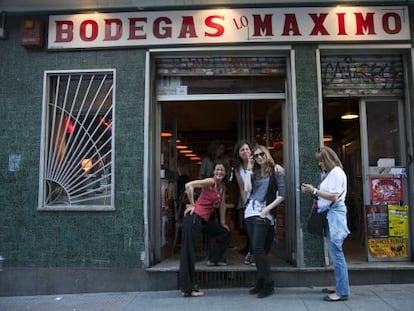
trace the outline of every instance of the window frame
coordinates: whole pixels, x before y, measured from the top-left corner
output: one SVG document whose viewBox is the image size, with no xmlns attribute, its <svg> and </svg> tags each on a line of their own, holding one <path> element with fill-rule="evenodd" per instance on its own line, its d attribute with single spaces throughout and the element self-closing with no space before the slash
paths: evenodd
<svg viewBox="0 0 414 311">
<path fill-rule="evenodd" d="M 115 171 L 115 154 L 114 150 L 115 142 L 115 118 L 116 96 L 116 69 L 84 69 L 80 70 L 44 70 L 43 81 L 42 111 L 41 122 L 40 159 L 39 162 L 39 174 L 38 211 L 102 211 L 106 212 L 115 210 L 114 201 L 115 185 L 114 181 Z M 49 123 L 52 117 L 50 111 L 48 102 L 51 97 L 51 85 L 52 77 L 59 75 L 67 75 L 71 76 L 78 75 L 95 75 L 107 74 L 112 76 L 112 84 L 108 93 L 111 98 L 112 106 L 105 111 L 111 110 L 112 120 L 110 127 L 110 150 L 111 159 L 107 168 L 110 172 L 110 182 L 106 185 L 110 190 L 108 204 L 100 204 L 94 203 L 89 205 L 85 204 L 71 204 L 70 202 L 66 204 L 47 204 L 46 200 L 47 184 L 46 177 L 46 172 L 48 145 L 50 141 Z M 106 201 L 106 193 L 104 196 Z"/>
</svg>

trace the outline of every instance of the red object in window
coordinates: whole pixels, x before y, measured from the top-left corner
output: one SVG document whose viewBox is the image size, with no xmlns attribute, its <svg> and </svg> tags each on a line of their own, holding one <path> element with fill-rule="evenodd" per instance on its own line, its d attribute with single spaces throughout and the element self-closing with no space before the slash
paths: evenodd
<svg viewBox="0 0 414 311">
<path fill-rule="evenodd" d="M 71 134 L 73 131 L 73 121 L 70 119 L 66 117 L 66 132 L 67 134 Z"/>
<path fill-rule="evenodd" d="M 112 130 L 112 126 L 106 121 L 104 117 L 100 116 L 99 119 L 100 123 L 105 126 L 110 130 Z"/>
</svg>

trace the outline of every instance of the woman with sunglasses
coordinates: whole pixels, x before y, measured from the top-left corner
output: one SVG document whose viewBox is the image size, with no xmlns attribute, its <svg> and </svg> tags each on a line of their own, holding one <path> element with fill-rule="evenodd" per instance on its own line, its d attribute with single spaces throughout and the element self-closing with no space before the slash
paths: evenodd
<svg viewBox="0 0 414 311">
<path fill-rule="evenodd" d="M 252 153 L 254 161 L 253 167 L 248 172 L 250 178 L 246 178 L 244 184 L 245 190 L 249 195 L 244 214 L 246 227 L 251 245 L 251 249 L 255 258 L 257 274 L 255 286 L 248 292 L 251 294 L 257 294 L 257 298 L 263 298 L 269 296 L 274 293 L 274 282 L 271 276 L 270 265 L 267 254 L 273 241 L 274 235 L 274 219 L 270 211 L 284 201 L 285 193 L 285 186 L 283 174 L 279 173 L 273 159 L 265 146 L 259 145 L 253 148 Z"/>
</svg>

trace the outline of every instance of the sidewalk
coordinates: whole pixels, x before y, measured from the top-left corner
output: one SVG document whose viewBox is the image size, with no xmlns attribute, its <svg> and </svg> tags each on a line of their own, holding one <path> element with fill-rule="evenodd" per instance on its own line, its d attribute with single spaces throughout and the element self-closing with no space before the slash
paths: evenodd
<svg viewBox="0 0 414 311">
<path fill-rule="evenodd" d="M 392 284 L 390 285 L 375 285 L 351 286 L 351 296 L 348 301 L 334 302 L 324 302 L 320 287 L 310 288 L 275 288 L 275 295 L 262 299 L 258 299 L 254 296 L 248 294 L 248 288 L 224 289 L 205 289 L 206 296 L 198 298 L 183 298 L 178 290 L 174 291 L 130 292 L 54 295 L 28 296 L 0 297 L 0 311 L 21 311 L 25 310 L 36 311 L 141 311 L 158 311 L 185 311 L 189 310 L 204 311 L 227 310 L 248 311 L 252 310 L 293 311 L 334 311 L 338 310 L 385 311 L 397 310 L 402 311 L 414 311 L 414 284 Z"/>
</svg>

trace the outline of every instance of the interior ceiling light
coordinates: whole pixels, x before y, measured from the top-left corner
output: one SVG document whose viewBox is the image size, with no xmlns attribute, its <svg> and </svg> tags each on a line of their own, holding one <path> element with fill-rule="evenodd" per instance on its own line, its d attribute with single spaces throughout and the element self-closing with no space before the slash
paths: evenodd
<svg viewBox="0 0 414 311">
<path fill-rule="evenodd" d="M 359 116 L 354 110 L 352 107 L 352 102 L 350 97 L 349 96 L 346 100 L 347 110 L 347 112 L 342 115 L 341 118 L 343 120 L 353 120 L 358 118 Z"/>
<path fill-rule="evenodd" d="M 333 141 L 333 136 L 331 135 L 324 135 L 323 138 L 323 142 L 328 142 Z"/>
<path fill-rule="evenodd" d="M 178 145 L 177 144 L 176 149 L 186 149 L 189 147 L 185 145 Z"/>
<path fill-rule="evenodd" d="M 359 115 L 353 112 L 347 112 L 341 116 L 341 119 L 346 120 L 351 120 L 356 119 L 360 116 Z"/>
<path fill-rule="evenodd" d="M 172 136 L 174 135 L 170 132 L 161 132 L 161 137 L 166 137 L 167 138 Z"/>
<path fill-rule="evenodd" d="M 187 150 L 179 150 L 180 153 L 193 153 L 193 151 L 191 150 L 185 149 Z"/>
</svg>

